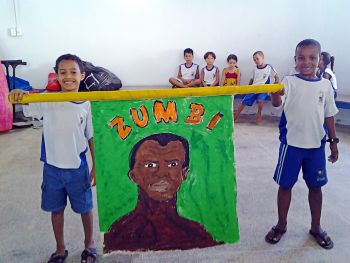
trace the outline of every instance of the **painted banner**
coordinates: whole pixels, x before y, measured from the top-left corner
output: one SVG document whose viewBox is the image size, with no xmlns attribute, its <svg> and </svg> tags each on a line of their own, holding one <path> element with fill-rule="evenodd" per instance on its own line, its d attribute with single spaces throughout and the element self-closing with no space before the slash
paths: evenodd
<svg viewBox="0 0 350 263">
<path fill-rule="evenodd" d="M 92 101 L 92 110 L 94 134 L 98 208 L 100 229 L 104 234 L 104 253 L 115 251 L 133 251 L 166 250 L 200 248 L 235 242 L 239 241 L 238 223 L 236 209 L 236 187 L 233 136 L 233 96 L 223 96 L 173 98 L 115 101 Z"/>
</svg>

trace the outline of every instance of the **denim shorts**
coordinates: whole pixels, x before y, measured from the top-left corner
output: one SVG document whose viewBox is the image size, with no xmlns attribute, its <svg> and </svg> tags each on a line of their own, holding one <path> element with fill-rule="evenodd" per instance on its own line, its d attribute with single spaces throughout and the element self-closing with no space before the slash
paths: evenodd
<svg viewBox="0 0 350 263">
<path fill-rule="evenodd" d="M 257 94 L 248 94 L 243 98 L 242 103 L 244 105 L 248 106 L 252 106 L 255 101 L 266 101 L 268 97 L 267 93 L 259 93 Z"/>
<path fill-rule="evenodd" d="M 295 147 L 282 143 L 281 143 L 279 151 L 279 157 L 277 166 L 275 171 L 274 178 L 277 184 L 283 187 L 288 188 L 292 188 L 297 181 L 300 170 L 302 169 L 303 177 L 306 183 L 309 187 L 318 188 L 325 185 L 328 181 L 326 169 L 326 165 L 325 148 L 324 144 L 319 148 L 310 149 L 306 149 Z"/>
<path fill-rule="evenodd" d="M 46 163 L 45 162 L 43 170 L 42 195 L 42 200 L 41 207 L 44 211 L 51 212 L 57 212 L 63 210 L 67 204 L 67 197 L 69 198 L 72 210 L 77 213 L 84 213 L 88 212 L 93 208 L 92 193 L 89 177 L 89 169 L 85 160 L 82 160 L 80 167 L 76 169 L 64 169 L 53 166 Z"/>
</svg>

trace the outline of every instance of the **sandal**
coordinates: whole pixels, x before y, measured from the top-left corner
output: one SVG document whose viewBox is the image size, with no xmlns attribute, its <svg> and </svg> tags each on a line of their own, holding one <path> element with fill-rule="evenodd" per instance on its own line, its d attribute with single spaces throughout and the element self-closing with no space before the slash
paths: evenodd
<svg viewBox="0 0 350 263">
<path fill-rule="evenodd" d="M 267 234 L 265 237 L 265 241 L 271 244 L 275 244 L 279 242 L 284 234 L 286 233 L 287 229 L 281 230 L 277 228 L 274 226 Z"/>
<path fill-rule="evenodd" d="M 48 262 L 46 263 L 63 263 L 68 256 L 68 252 L 66 249 L 63 256 L 61 255 L 57 255 L 56 252 L 52 254 Z"/>
<path fill-rule="evenodd" d="M 328 249 L 332 249 L 334 246 L 334 244 L 330 237 L 328 236 L 326 231 L 321 230 L 321 231 L 316 233 L 310 230 L 309 231 L 310 235 L 312 235 L 315 239 L 318 244 L 323 248 Z"/>
<path fill-rule="evenodd" d="M 97 256 L 97 252 L 96 248 L 88 248 L 90 249 L 86 249 L 82 252 L 81 257 L 81 263 L 94 263 L 96 260 Z"/>
</svg>

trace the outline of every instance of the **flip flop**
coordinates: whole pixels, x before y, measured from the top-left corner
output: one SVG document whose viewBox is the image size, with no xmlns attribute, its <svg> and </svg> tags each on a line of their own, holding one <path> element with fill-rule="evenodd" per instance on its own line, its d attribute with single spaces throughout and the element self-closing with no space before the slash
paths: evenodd
<svg viewBox="0 0 350 263">
<path fill-rule="evenodd" d="M 97 252 L 96 248 L 88 248 L 90 249 L 86 249 L 82 252 L 81 257 L 81 263 L 85 263 L 89 262 L 90 263 L 94 263 L 96 260 L 97 256 Z M 90 258 L 90 261 L 87 260 Z"/>
<path fill-rule="evenodd" d="M 57 255 L 56 252 L 52 254 L 47 263 L 63 263 L 68 256 L 68 252 L 66 249 L 65 252 L 63 256 L 61 255 Z"/>
<path fill-rule="evenodd" d="M 310 230 L 309 229 L 309 234 L 313 236 L 317 243 L 323 248 L 328 249 L 332 249 L 334 246 L 334 244 L 330 237 L 327 234 L 327 232 L 322 230 L 322 231 L 316 233 Z"/>
<path fill-rule="evenodd" d="M 272 227 L 270 231 L 269 231 L 265 237 L 265 241 L 271 244 L 275 244 L 279 242 L 284 234 L 286 233 L 287 229 L 281 230 L 276 228 L 276 226 L 275 226 L 273 227 Z"/>
</svg>

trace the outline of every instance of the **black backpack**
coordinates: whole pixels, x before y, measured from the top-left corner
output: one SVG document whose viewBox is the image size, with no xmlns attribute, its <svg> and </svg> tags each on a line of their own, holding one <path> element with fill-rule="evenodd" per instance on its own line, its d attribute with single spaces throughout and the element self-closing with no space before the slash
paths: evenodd
<svg viewBox="0 0 350 263">
<path fill-rule="evenodd" d="M 122 83 L 120 79 L 114 74 L 108 70 L 102 67 L 98 67 L 89 62 L 83 61 L 83 64 L 85 73 L 85 77 L 80 84 L 79 91 L 107 91 L 118 90 L 122 87 Z"/>
</svg>

